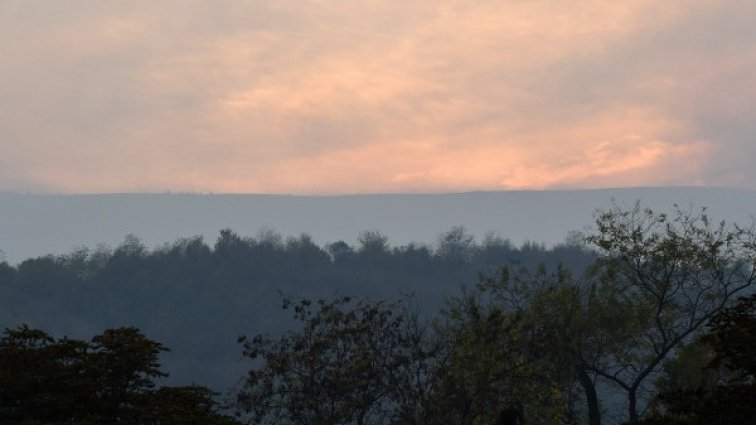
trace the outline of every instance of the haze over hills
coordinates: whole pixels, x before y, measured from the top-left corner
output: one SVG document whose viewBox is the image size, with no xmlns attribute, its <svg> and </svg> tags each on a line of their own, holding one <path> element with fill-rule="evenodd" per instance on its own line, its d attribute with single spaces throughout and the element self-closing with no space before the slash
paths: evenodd
<svg viewBox="0 0 756 425">
<path fill-rule="evenodd" d="M 549 191 L 512 191 L 435 194 L 399 194 L 327 196 L 167 194 L 36 195 L 32 194 L 0 194 L 0 248 L 7 262 L 15 264 L 25 259 L 50 253 L 61 254 L 82 246 L 93 247 L 103 243 L 115 248 L 128 234 L 135 234 L 150 248 L 179 238 L 200 235 L 212 244 L 222 229 L 229 228 L 241 235 L 255 235 L 264 230 L 272 230 L 289 237 L 308 232 L 319 245 L 341 240 L 352 244 L 363 230 L 375 229 L 385 234 L 392 245 L 403 245 L 411 242 L 432 243 L 441 232 L 460 224 L 479 237 L 490 231 L 517 244 L 528 240 L 551 245 L 563 241 L 570 231 L 590 226 L 594 209 L 610 207 L 613 199 L 621 203 L 632 203 L 638 200 L 654 209 L 669 209 L 675 203 L 684 208 L 707 206 L 713 218 L 747 224 L 756 213 L 756 191 L 736 189 L 674 187 Z"/>
<path fill-rule="evenodd" d="M 75 195 L 0 195 L 0 245 L 12 267 L 0 260 L 0 329 L 26 324 L 58 336 L 86 339 L 104 329 L 133 325 L 173 350 L 161 357 L 171 386 L 200 382 L 220 391 L 235 387 L 250 367 L 241 357 L 238 335 L 279 334 L 293 327 L 289 311 L 281 310 L 282 297 L 328 298 L 338 294 L 384 300 L 409 296 L 423 314 L 434 315 L 454 296 L 505 266 L 519 270 L 554 269 L 560 264 L 579 277 L 595 259 L 593 252 L 571 244 L 559 244 L 572 230 L 590 227 L 594 209 L 611 207 L 613 201 L 630 206 L 637 200 L 657 210 L 671 209 L 674 203 L 696 212 L 701 205 L 709 207 L 711 217 L 747 225 L 756 213 L 756 195 L 753 191 L 691 188 L 637 188 L 568 191 L 486 192 L 429 195 L 369 195 L 318 197 L 254 195 L 173 195 L 169 194 Z M 490 230 L 514 243 L 495 238 L 476 244 L 468 235 L 482 236 Z M 113 249 L 71 252 L 77 246 L 95 247 L 104 242 Z M 292 237 L 289 241 L 258 232 L 267 228 Z M 389 237 L 388 243 L 374 232 L 356 240 L 365 229 L 376 230 Z M 552 250 L 535 244 L 519 244 L 527 240 L 555 245 Z M 469 233 L 449 229 L 462 224 Z M 125 236 L 130 233 L 139 236 L 143 243 Z M 408 243 L 435 244 L 431 249 Z M 313 238 L 295 237 L 301 232 L 312 234 Z M 340 239 L 348 243 L 324 246 Z M 52 253 L 64 255 L 32 258 Z"/>
</svg>

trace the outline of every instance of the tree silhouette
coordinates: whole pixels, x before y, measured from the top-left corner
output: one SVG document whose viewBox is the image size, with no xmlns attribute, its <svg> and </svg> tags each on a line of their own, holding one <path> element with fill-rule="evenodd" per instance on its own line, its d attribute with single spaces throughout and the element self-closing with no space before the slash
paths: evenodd
<svg viewBox="0 0 756 425">
<path fill-rule="evenodd" d="M 159 370 L 158 355 L 166 349 L 160 344 L 147 338 L 134 328 L 123 328 L 107 330 L 88 341 L 65 338 L 56 340 L 45 332 L 24 325 L 15 329 L 7 329 L 0 341 L 0 424 L 119 424 L 132 425 L 201 424 L 232 424 L 237 422 L 219 413 L 211 391 L 203 387 L 165 387 L 155 390 L 154 379 L 167 375 Z"/>
<path fill-rule="evenodd" d="M 658 414 L 644 421 L 644 425 L 670 424 L 675 425 L 717 425 L 754 423 L 756 419 L 756 347 L 756 295 L 751 295 L 716 316 L 708 326 L 708 332 L 701 338 L 701 342 L 711 348 L 716 355 L 705 369 L 724 369 L 728 374 L 720 374 L 723 378 L 713 386 L 682 389 L 661 394 L 657 400 L 662 406 Z"/>
</svg>

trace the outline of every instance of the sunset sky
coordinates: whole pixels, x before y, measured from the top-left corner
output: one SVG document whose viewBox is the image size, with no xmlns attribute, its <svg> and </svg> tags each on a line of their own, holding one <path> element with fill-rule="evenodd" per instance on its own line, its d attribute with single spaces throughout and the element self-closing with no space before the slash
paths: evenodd
<svg viewBox="0 0 756 425">
<path fill-rule="evenodd" d="M 0 12 L 0 191 L 54 193 L 151 192 L 171 191 L 318 194 L 581 188 L 676 185 L 756 188 L 756 0 L 575 0 L 454 0 L 128 0 L 2 0 Z"/>
</svg>

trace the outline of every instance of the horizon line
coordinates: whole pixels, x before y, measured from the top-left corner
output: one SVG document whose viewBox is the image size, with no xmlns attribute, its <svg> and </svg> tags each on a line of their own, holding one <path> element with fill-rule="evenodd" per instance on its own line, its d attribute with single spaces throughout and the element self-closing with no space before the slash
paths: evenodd
<svg viewBox="0 0 756 425">
<path fill-rule="evenodd" d="M 654 186 L 647 185 L 643 186 L 618 186 L 582 188 L 498 189 L 477 189 L 454 191 L 417 191 L 395 192 L 355 192 L 333 193 L 276 193 L 254 192 L 226 192 L 177 190 L 116 192 L 46 192 L 24 191 L 0 190 L 0 195 L 29 196 L 59 196 L 63 197 L 92 196 L 128 196 L 139 195 L 154 196 L 158 195 L 175 196 L 244 196 L 277 197 L 326 198 L 374 196 L 434 196 L 497 193 L 547 193 L 594 192 L 618 190 L 662 190 L 666 189 L 703 190 L 717 190 L 751 192 L 756 192 L 754 189 L 722 186 L 708 186 L 686 185 Z"/>
</svg>

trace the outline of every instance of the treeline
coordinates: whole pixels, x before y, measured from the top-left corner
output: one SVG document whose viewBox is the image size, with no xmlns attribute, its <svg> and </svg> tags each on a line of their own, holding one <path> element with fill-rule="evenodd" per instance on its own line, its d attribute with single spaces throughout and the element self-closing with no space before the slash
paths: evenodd
<svg viewBox="0 0 756 425">
<path fill-rule="evenodd" d="M 135 237 L 115 249 L 36 259 L 3 269 L 8 280 L 0 288 L 17 302 L 6 305 L 13 316 L 29 308 L 28 299 L 44 303 L 33 313 L 75 325 L 131 314 L 165 333 L 182 332 L 191 342 L 172 353 L 199 353 L 198 365 L 215 366 L 238 379 L 225 406 L 244 423 L 316 425 L 439 424 L 680 424 L 753 423 L 756 374 L 756 229 L 710 222 L 705 211 L 662 214 L 638 206 L 598 211 L 594 230 L 551 250 L 533 244 L 518 248 L 494 237 L 480 243 L 458 227 L 443 235 L 434 249 L 413 245 L 393 249 L 378 232 L 365 232 L 356 248 L 339 242 L 320 249 L 306 236 L 285 240 L 272 234 L 246 239 L 225 230 L 212 248 L 195 238 L 149 252 Z M 113 328 L 87 342 L 52 338 L 29 327 L 9 328 L 0 344 L 0 369 L 12 374 L 39 367 L 18 367 L 12 359 L 36 358 L 47 366 L 44 348 L 54 346 L 52 367 L 43 367 L 41 377 L 0 379 L 0 412 L 34 412 L 35 394 L 10 384 L 45 381 L 47 369 L 67 377 L 75 364 L 73 378 L 54 381 L 92 386 L 94 397 L 73 391 L 97 410 L 111 405 L 104 423 L 152 424 L 173 410 L 173 400 L 183 400 L 178 415 L 206 415 L 207 420 L 235 421 L 223 413 L 207 388 L 194 386 L 153 387 L 163 372 L 155 361 L 163 345 L 148 340 L 134 328 Z M 108 394 L 107 379 L 114 367 L 101 363 L 112 350 L 102 344 L 104 336 L 125 334 L 140 343 L 124 345 L 142 353 L 141 386 L 134 395 L 99 399 L 95 394 Z M 220 357 L 218 348 L 205 345 L 229 338 L 235 332 L 234 362 Z M 153 416 L 140 416 L 160 408 L 149 401 L 165 397 L 166 409 Z M 277 287 L 294 296 L 261 296 Z M 86 355 L 71 356 L 69 340 Z M 20 346 L 28 355 L 3 357 Z M 30 423 L 77 423 L 75 419 L 55 420 Z M 63 390 L 41 400 L 42 405 L 59 397 Z M 272 314 L 282 306 L 289 319 Z M 202 377 L 200 368 L 184 376 Z M 454 279 L 473 283 L 462 289 Z M 374 273 L 389 279 L 381 286 Z M 49 282 L 58 273 L 65 279 Z"/>
<path fill-rule="evenodd" d="M 492 425 L 617 423 L 647 425 L 752 424 L 756 417 L 756 296 L 752 295 L 711 316 L 705 327 L 697 328 L 696 336 L 665 355 L 664 367 L 653 366 L 654 348 L 627 341 L 601 342 L 603 351 L 592 358 L 583 357 L 589 348 L 582 345 L 599 336 L 585 334 L 567 342 L 562 334 L 568 327 L 577 330 L 574 323 L 552 328 L 550 320 L 528 316 L 528 309 L 506 311 L 500 302 L 481 302 L 480 298 L 464 298 L 432 328 L 403 303 L 352 301 L 348 297 L 316 302 L 301 300 L 290 305 L 302 327 L 278 339 L 258 335 L 244 340 L 246 357 L 263 361 L 249 372 L 243 389 L 237 393 L 236 412 L 253 424 L 488 424 Z M 613 381 L 625 373 L 632 374 L 649 367 L 658 369 L 638 379 L 645 381 L 643 393 L 629 398 L 640 404 L 624 414 L 596 389 L 602 379 Z M 624 332 L 640 323 L 625 316 L 622 324 L 607 325 L 598 318 L 592 328 Z M 611 364 L 610 358 L 623 353 L 624 364 Z M 619 385 L 619 389 L 632 395 L 633 387 Z M 548 298 L 556 294 L 550 290 L 539 294 Z M 564 320 L 564 310 L 558 314 L 558 320 Z"/>
<path fill-rule="evenodd" d="M 756 294 L 756 230 L 710 222 L 704 211 L 697 215 L 681 210 L 670 216 L 637 207 L 628 209 L 616 208 L 598 214 L 595 231 L 582 237 L 597 257 L 585 274 L 576 275 L 561 266 L 552 272 L 542 266 L 531 272 L 505 267 L 455 298 L 433 321 L 425 320 L 409 302 L 391 303 L 340 298 L 325 300 L 292 300 L 285 304 L 300 326 L 281 336 L 259 334 L 242 339 L 246 356 L 255 361 L 237 398 L 238 406 L 251 422 L 265 424 L 590 424 L 614 423 L 687 425 L 753 423 L 756 419 Z"/>
<path fill-rule="evenodd" d="M 390 246 L 388 239 L 377 231 L 365 231 L 354 245 L 339 241 L 323 246 L 316 245 L 308 235 L 286 238 L 272 232 L 264 232 L 254 237 L 244 237 L 225 229 L 211 245 L 199 237 L 184 239 L 150 250 L 136 236 L 128 236 L 117 248 L 82 248 L 65 255 L 29 259 L 15 266 L 0 262 L 0 326 L 11 327 L 24 323 L 57 335 L 85 338 L 109 328 L 134 326 L 173 349 L 162 357 L 171 375 L 167 382 L 184 385 L 200 382 L 217 390 L 224 390 L 236 384 L 245 369 L 236 340 L 239 335 L 264 330 L 273 334 L 289 329 L 294 322 L 279 309 L 283 296 L 318 298 L 341 294 L 378 299 L 393 299 L 410 293 L 426 313 L 433 314 L 443 307 L 446 298 L 458 293 L 463 284 L 471 286 L 478 282 L 479 274 L 491 274 L 503 265 L 531 269 L 543 263 L 551 269 L 560 263 L 581 271 L 593 261 L 593 254 L 576 244 L 566 244 L 551 248 L 530 242 L 516 247 L 504 239 L 488 235 L 478 241 L 460 226 L 443 233 L 433 245 Z"/>
</svg>

